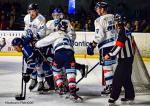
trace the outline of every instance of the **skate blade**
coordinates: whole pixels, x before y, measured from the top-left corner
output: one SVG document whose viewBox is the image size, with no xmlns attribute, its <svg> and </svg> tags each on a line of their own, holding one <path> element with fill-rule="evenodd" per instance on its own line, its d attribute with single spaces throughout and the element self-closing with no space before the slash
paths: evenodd
<svg viewBox="0 0 150 106">
<path fill-rule="evenodd" d="M 117 104 L 113 103 L 109 103 L 109 106 L 119 106 Z"/>
<path fill-rule="evenodd" d="M 43 89 L 42 91 L 38 91 L 40 95 L 41 94 L 45 94 L 44 93 Z"/>
<path fill-rule="evenodd" d="M 133 105 L 134 103 L 134 101 L 122 101 L 120 102 L 124 105 Z"/>
<path fill-rule="evenodd" d="M 107 97 L 111 95 L 109 94 L 100 94 L 100 96 L 105 97 Z"/>
<path fill-rule="evenodd" d="M 22 95 L 16 95 L 15 98 L 17 100 L 25 100 L 25 96 L 24 98 Z"/>
<path fill-rule="evenodd" d="M 84 101 L 82 97 L 78 97 L 77 99 L 70 96 L 69 99 L 70 97 L 70 101 L 71 100 L 75 103 L 83 103 Z"/>
<path fill-rule="evenodd" d="M 77 99 L 73 99 L 73 102 L 76 103 L 83 103 L 84 102 L 83 98 L 79 98 Z"/>
</svg>

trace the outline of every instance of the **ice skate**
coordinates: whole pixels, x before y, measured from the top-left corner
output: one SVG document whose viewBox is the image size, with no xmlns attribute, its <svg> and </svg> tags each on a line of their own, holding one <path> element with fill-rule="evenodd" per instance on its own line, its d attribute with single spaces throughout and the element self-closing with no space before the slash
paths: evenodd
<svg viewBox="0 0 150 106">
<path fill-rule="evenodd" d="M 134 98 L 129 98 L 131 99 L 125 98 L 121 98 L 121 103 L 124 104 L 130 104 L 130 105 L 134 104 Z"/>
<path fill-rule="evenodd" d="M 39 81 L 39 85 L 37 91 L 40 93 L 38 94 L 43 94 L 44 90 L 43 92 L 44 88 L 44 84 L 42 80 L 40 83 Z"/>
<path fill-rule="evenodd" d="M 38 82 L 37 79 L 32 79 L 30 84 L 29 89 L 31 91 L 36 87 Z"/>
<path fill-rule="evenodd" d="M 112 85 L 110 85 L 106 86 L 106 88 L 100 93 L 103 95 L 109 95 L 111 93 L 112 89 Z"/>
</svg>

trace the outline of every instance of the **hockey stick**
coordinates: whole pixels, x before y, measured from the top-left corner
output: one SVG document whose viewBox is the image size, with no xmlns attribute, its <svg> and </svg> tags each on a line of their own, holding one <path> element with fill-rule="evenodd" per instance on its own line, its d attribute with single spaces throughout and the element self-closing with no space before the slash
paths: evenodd
<svg viewBox="0 0 150 106">
<path fill-rule="evenodd" d="M 86 78 L 88 73 L 88 69 L 87 60 L 86 63 L 85 67 L 86 69 L 84 78 L 85 77 Z M 85 35 L 85 44 L 87 44 L 86 41 L 87 41 L 86 36 L 86 32 Z M 87 50 L 85 50 L 86 52 L 85 56 L 84 57 L 86 61 L 87 57 L 86 59 Z M 86 45 L 85 45 L 86 47 L 88 46 Z M 87 65 L 87 69 L 86 67 Z"/>
<path fill-rule="evenodd" d="M 105 85 L 106 81 L 105 83 L 105 78 L 104 74 L 103 65 L 102 66 L 102 85 L 105 86 L 106 84 Z M 104 58 L 103 54 L 104 56 L 103 51 L 103 47 L 102 49 L 102 58 L 101 56 L 102 60 L 102 64 L 104 64 L 104 60 L 105 62 Z"/>
<path fill-rule="evenodd" d="M 37 50 L 44 60 L 47 64 L 49 64 L 48 60 L 46 58 L 41 52 L 38 48 Z"/>
<path fill-rule="evenodd" d="M 24 84 L 23 76 L 24 72 L 24 58 L 23 56 L 22 63 L 22 78 L 21 87 L 21 91 L 20 95 L 16 95 L 15 98 L 17 100 L 25 100 L 26 96 L 26 83 Z"/>
<path fill-rule="evenodd" d="M 96 67 L 100 64 L 99 63 L 98 61 L 97 64 L 94 65 L 87 73 L 87 75 Z M 79 83 L 84 77 L 82 77 L 75 83 Z"/>
</svg>

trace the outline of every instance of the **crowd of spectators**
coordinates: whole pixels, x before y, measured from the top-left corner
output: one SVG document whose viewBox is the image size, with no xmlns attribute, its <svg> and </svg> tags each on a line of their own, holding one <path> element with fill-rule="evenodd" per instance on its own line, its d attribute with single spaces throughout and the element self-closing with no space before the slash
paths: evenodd
<svg viewBox="0 0 150 106">
<path fill-rule="evenodd" d="M 134 19 L 130 20 L 132 19 L 127 19 L 127 23 L 126 23 L 128 28 L 133 32 L 150 32 L 150 21 L 146 19 Z M 94 19 L 96 19 L 96 16 L 93 17 L 95 18 L 91 17 L 83 17 L 81 18 L 83 19 L 79 18 L 74 21 L 71 21 L 72 26 L 76 29 L 74 30 L 81 31 L 94 31 Z"/>
<path fill-rule="evenodd" d="M 16 2 L 12 3 L 7 2 L 3 4 L 0 3 L 0 30 L 12 30 L 17 29 L 17 20 L 20 15 L 21 11 L 18 10 L 21 10 L 21 5 L 20 4 Z"/>
<path fill-rule="evenodd" d="M 135 20 L 129 21 L 126 23 L 128 28 L 133 32 L 150 32 L 150 23 L 145 19 L 141 20 Z M 85 25 L 81 27 L 81 23 L 79 23 L 79 20 L 74 21 L 76 22 L 72 21 L 71 22 L 71 23 L 75 29 L 75 30 L 80 31 L 94 31 L 94 26 L 91 22 L 93 21 L 90 19 L 88 19 L 85 23 Z"/>
<path fill-rule="evenodd" d="M 23 28 L 23 17 L 22 18 L 20 17 L 25 15 L 26 14 L 22 14 L 23 12 L 19 10 L 23 10 L 21 8 L 21 4 L 15 2 L 13 3 L 7 3 L 1 4 L 0 2 L 0 30 L 22 30 Z M 64 9 L 65 17 L 68 18 L 71 22 L 72 26 L 74 27 L 76 31 L 94 31 L 94 21 L 97 17 L 96 13 L 93 11 L 92 10 L 90 14 L 89 12 L 88 15 L 85 11 L 81 11 L 73 15 L 71 15 L 67 14 L 67 8 Z M 136 32 L 150 32 L 150 22 L 148 20 L 144 19 L 137 19 L 133 18 L 135 19 L 129 19 L 129 22 L 128 20 L 127 25 L 131 31 Z M 46 16 L 45 13 L 44 15 Z"/>
</svg>

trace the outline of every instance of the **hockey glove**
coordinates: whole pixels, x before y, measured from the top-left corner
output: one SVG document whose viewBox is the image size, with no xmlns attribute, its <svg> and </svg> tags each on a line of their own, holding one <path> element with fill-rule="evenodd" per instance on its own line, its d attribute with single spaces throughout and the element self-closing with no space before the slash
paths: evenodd
<svg viewBox="0 0 150 106">
<path fill-rule="evenodd" d="M 30 75 L 26 73 L 23 73 L 23 76 L 22 76 L 25 83 L 28 83 L 30 79 Z"/>
<path fill-rule="evenodd" d="M 32 42 L 33 40 L 33 34 L 31 30 L 29 29 L 26 30 L 26 35 L 23 35 L 22 38 L 24 42 L 25 46 L 26 45 Z"/>
<path fill-rule="evenodd" d="M 87 48 L 87 54 L 90 55 L 94 55 L 94 51 L 95 45 L 94 47 L 92 43 L 89 43 L 88 47 Z"/>
<path fill-rule="evenodd" d="M 32 30 L 28 29 L 26 31 L 26 36 L 28 36 L 28 38 L 33 39 L 33 34 Z"/>
</svg>

